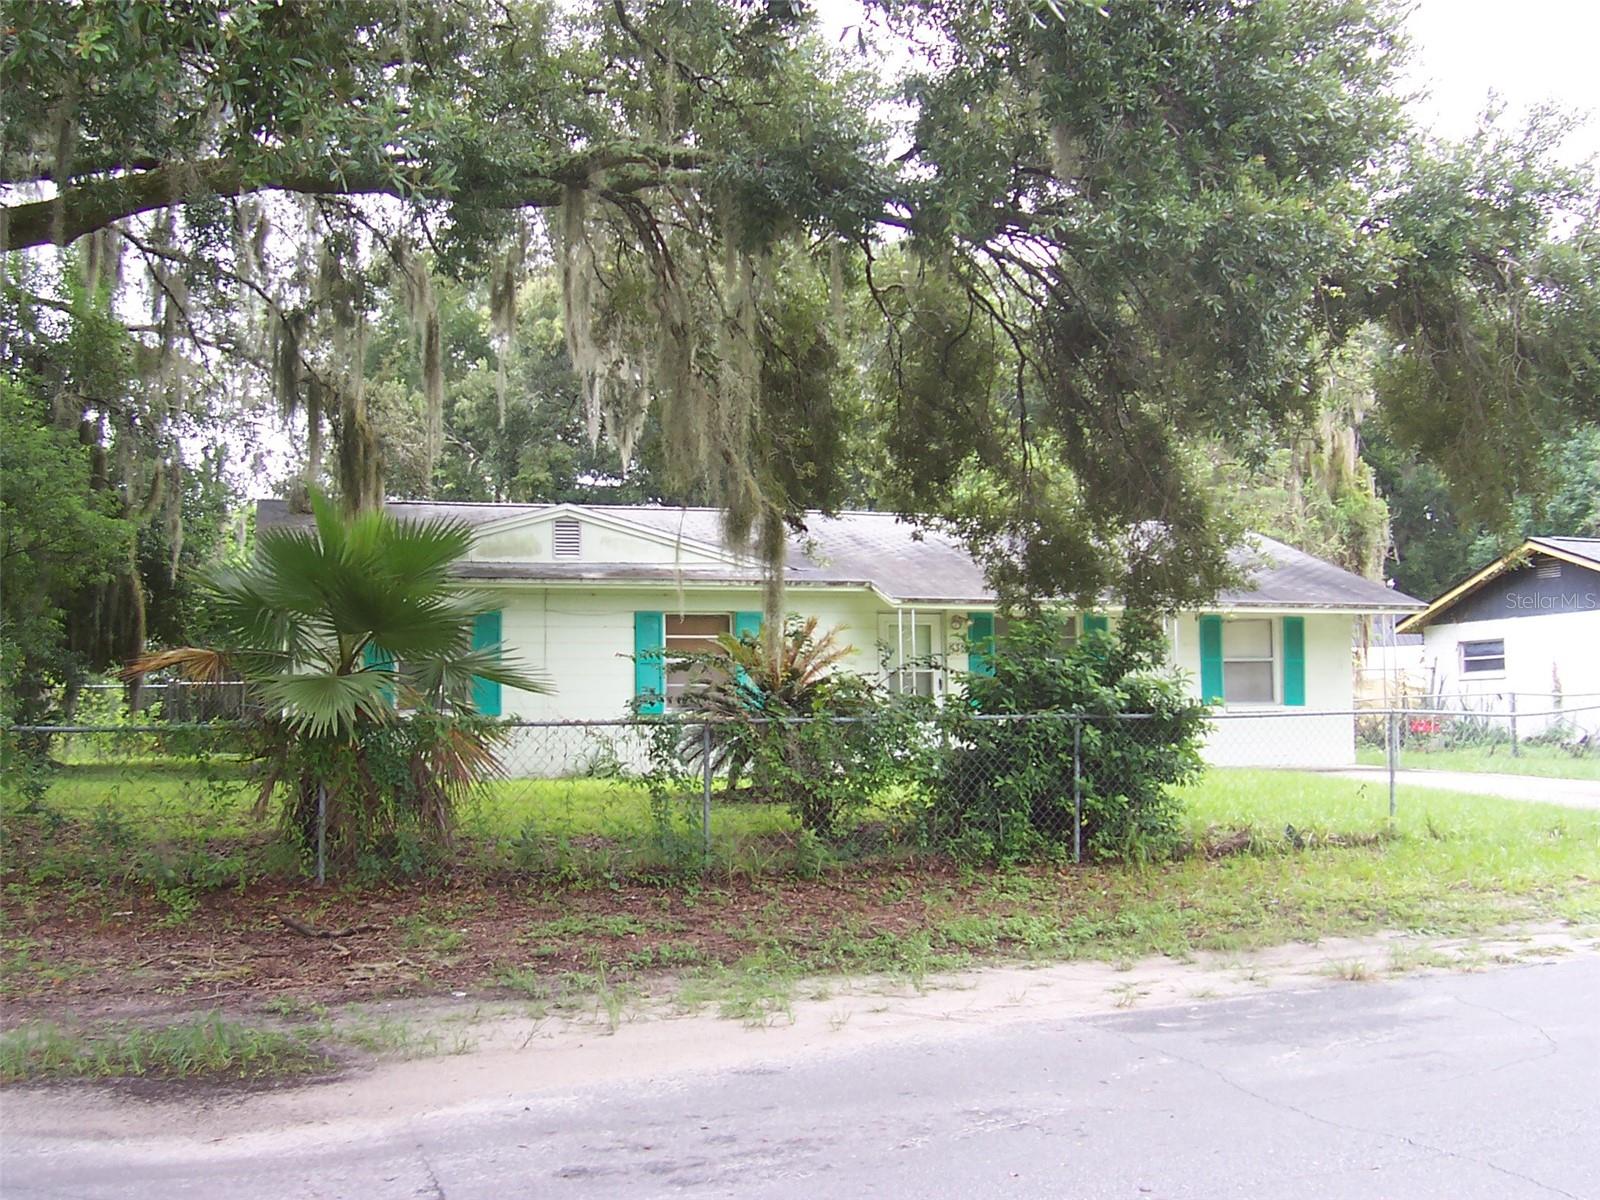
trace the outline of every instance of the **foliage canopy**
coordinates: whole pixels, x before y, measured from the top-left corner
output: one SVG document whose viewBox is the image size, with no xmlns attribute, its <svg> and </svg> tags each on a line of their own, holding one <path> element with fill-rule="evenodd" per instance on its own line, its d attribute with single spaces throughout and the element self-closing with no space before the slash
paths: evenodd
<svg viewBox="0 0 1600 1200">
<path fill-rule="evenodd" d="M 536 0 L 335 0 L 310 7 L 259 0 L 62 5 L 5 2 L 1 48 L 11 99 L 0 118 L 5 255 L 82 241 L 91 275 L 132 253 L 160 304 L 155 340 L 243 362 L 303 429 L 306 482 L 333 478 L 353 509 L 382 498 L 387 395 L 367 382 L 371 328 L 390 299 L 417 347 L 421 423 L 407 489 L 435 492 L 454 330 L 448 329 L 451 288 L 469 282 L 489 294 L 488 346 L 497 430 L 516 416 L 506 385 L 529 275 L 559 291 L 565 349 L 589 437 L 608 439 L 623 470 L 648 460 L 657 495 L 696 495 L 724 507 L 729 535 L 779 565 L 786 526 L 859 495 L 861 461 L 873 462 L 869 500 L 957 528 L 1008 591 L 1088 600 L 1113 591 L 1156 606 L 1203 601 L 1227 581 L 1226 551 L 1239 532 L 1215 459 L 1259 462 L 1287 431 L 1315 422 L 1330 354 L 1374 322 L 1390 333 L 1392 352 L 1375 375 L 1392 437 L 1440 468 L 1459 503 L 1494 523 L 1570 429 L 1596 422 L 1597 223 L 1593 180 L 1552 165 L 1560 118 L 1439 147 L 1408 130 L 1397 99 L 1401 9 L 1388 0 L 1106 5 L 879 0 L 865 7 L 858 46 L 826 44 L 811 9 L 795 0 L 613 0 L 575 8 Z M 872 38 L 911 48 L 903 78 L 882 80 Z"/>
</svg>

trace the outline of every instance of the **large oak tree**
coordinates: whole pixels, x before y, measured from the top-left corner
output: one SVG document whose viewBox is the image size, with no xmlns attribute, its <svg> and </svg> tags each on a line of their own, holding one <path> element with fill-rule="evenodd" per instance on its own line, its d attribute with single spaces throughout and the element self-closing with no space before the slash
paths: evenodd
<svg viewBox="0 0 1600 1200">
<path fill-rule="evenodd" d="M 38 5 L 11 0 L 0 18 L 6 92 L 0 150 L 8 192 L 0 241 L 12 254 L 116 234 L 180 309 L 184 334 L 244 356 L 267 327 L 260 355 L 287 412 L 305 414 L 314 470 L 325 424 L 346 498 L 370 504 L 381 491 L 360 351 L 382 287 L 405 288 L 430 404 L 443 405 L 438 277 L 488 277 L 498 337 L 512 336 L 518 282 L 529 270 L 555 270 L 589 422 L 631 460 L 651 429 L 663 475 L 711 496 L 775 564 L 786 523 L 841 501 L 863 424 L 878 445 L 882 501 L 960 528 L 1003 584 L 1027 594 L 1123 594 L 1159 605 L 1204 599 L 1222 582 L 1236 529 L 1215 485 L 1214 452 L 1256 454 L 1315 408 L 1324 362 L 1357 329 L 1378 320 L 1400 339 L 1383 381 L 1397 410 L 1389 428 L 1437 461 L 1465 496 L 1492 514 L 1563 430 L 1596 419 L 1596 223 L 1592 180 L 1556 170 L 1538 138 L 1429 149 L 1405 126 L 1396 92 L 1399 10 L 1384 0 L 1223 0 L 1095 6 L 1064 0 L 988 4 L 879 0 L 858 45 L 827 46 L 799 0 L 617 0 L 580 7 L 515 0 L 331 0 L 313 5 L 249 0 Z M 886 91 L 872 37 L 913 48 L 910 68 Z"/>
</svg>

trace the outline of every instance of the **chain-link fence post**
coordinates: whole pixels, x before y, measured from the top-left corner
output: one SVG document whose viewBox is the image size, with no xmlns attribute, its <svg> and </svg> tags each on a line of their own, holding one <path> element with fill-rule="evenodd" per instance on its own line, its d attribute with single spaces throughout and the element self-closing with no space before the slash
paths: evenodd
<svg viewBox="0 0 1600 1200">
<path fill-rule="evenodd" d="M 1520 750 L 1518 733 L 1517 710 L 1517 693 L 1511 692 L 1509 696 L 1509 728 L 1511 747 L 1511 754 L 1513 758 L 1520 757 Z"/>
<path fill-rule="evenodd" d="M 1399 753 L 1399 713 L 1391 708 L 1387 715 L 1387 755 L 1389 814 L 1391 820 L 1395 817 L 1397 809 L 1396 800 L 1396 781 L 1397 761 Z"/>
<path fill-rule="evenodd" d="M 1081 864 L 1082 852 L 1082 784 L 1081 761 L 1081 718 L 1073 716 L 1073 799 L 1074 803 L 1073 854 L 1075 864 Z"/>
<path fill-rule="evenodd" d="M 702 764 L 702 826 L 704 855 L 709 863 L 712 850 L 712 785 L 713 779 L 712 756 L 712 733 L 710 724 L 703 724 L 701 742 Z"/>
<path fill-rule="evenodd" d="M 317 853 L 316 880 L 319 887 L 325 885 L 326 877 L 327 794 L 325 782 L 318 782 L 317 838 Z"/>
</svg>

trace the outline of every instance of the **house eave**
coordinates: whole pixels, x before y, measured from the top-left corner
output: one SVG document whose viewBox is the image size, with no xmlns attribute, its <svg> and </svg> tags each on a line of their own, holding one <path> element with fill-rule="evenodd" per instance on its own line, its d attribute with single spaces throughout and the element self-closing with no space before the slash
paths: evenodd
<svg viewBox="0 0 1600 1200">
<path fill-rule="evenodd" d="M 601 568 L 565 570 L 558 574 L 540 569 L 540 565 L 470 562 L 458 565 L 454 577 L 478 585 L 501 587 L 534 586 L 567 589 L 594 589 L 635 590 L 660 586 L 685 591 L 706 591 L 733 588 L 760 588 L 763 582 L 758 574 L 673 572 L 634 568 L 624 577 Z M 914 608 L 998 611 L 1000 604 L 993 595 L 939 596 L 925 595 L 895 596 L 868 579 L 786 579 L 785 589 L 858 591 L 868 593 L 892 609 Z M 1415 612 L 1415 605 L 1365 605 L 1296 603 L 1280 601 L 1253 602 L 1232 599 L 1187 611 L 1281 614 L 1309 613 L 1357 616 Z M 1124 605 L 1107 603 L 1097 606 L 1097 610 L 1117 615 L 1126 610 Z"/>
<path fill-rule="evenodd" d="M 1540 554 L 1593 571 L 1597 568 L 1594 562 L 1546 543 L 1541 539 L 1531 538 L 1525 540 L 1517 547 L 1468 576 L 1433 600 L 1424 608 L 1396 625 L 1395 633 L 1420 633 L 1428 626 L 1437 622 L 1443 614 L 1461 601 L 1505 572 L 1520 566 L 1532 555 Z"/>
</svg>

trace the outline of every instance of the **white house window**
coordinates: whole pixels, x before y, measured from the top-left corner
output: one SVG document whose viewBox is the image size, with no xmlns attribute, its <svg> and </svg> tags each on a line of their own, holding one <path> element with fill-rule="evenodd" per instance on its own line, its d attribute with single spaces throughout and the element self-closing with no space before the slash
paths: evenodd
<svg viewBox="0 0 1600 1200">
<path fill-rule="evenodd" d="M 1273 703 L 1276 698 L 1275 684 L 1276 680 L 1274 622 L 1270 619 L 1243 619 L 1223 622 L 1223 698 L 1225 703 Z"/>
<path fill-rule="evenodd" d="M 1079 634 L 1079 618 L 1077 614 L 1068 614 L 1060 617 L 1060 635 L 1057 643 L 1063 655 L 1076 645 Z M 1004 644 L 1009 631 L 1010 619 L 997 615 L 995 622 L 995 643 L 997 648 Z"/>
<path fill-rule="evenodd" d="M 1462 642 L 1458 643 L 1461 663 L 1462 675 L 1505 673 L 1506 659 L 1503 639 Z"/>
<path fill-rule="evenodd" d="M 578 520 L 571 518 L 559 518 L 554 521 L 553 538 L 553 557 L 559 559 L 577 559 L 581 557 L 581 525 Z"/>
<path fill-rule="evenodd" d="M 674 654 L 691 653 L 717 649 L 717 636 L 731 632 L 731 615 L 725 614 L 708 614 L 664 615 L 665 654 L 669 661 L 664 680 L 666 708 L 674 708 L 682 706 L 684 694 L 708 679 L 704 668 L 672 668 L 670 660 Z"/>
<path fill-rule="evenodd" d="M 1079 632 L 1079 617 L 1075 614 L 1063 618 L 1061 625 L 1060 643 L 1063 649 L 1070 649 L 1077 643 Z"/>
</svg>

